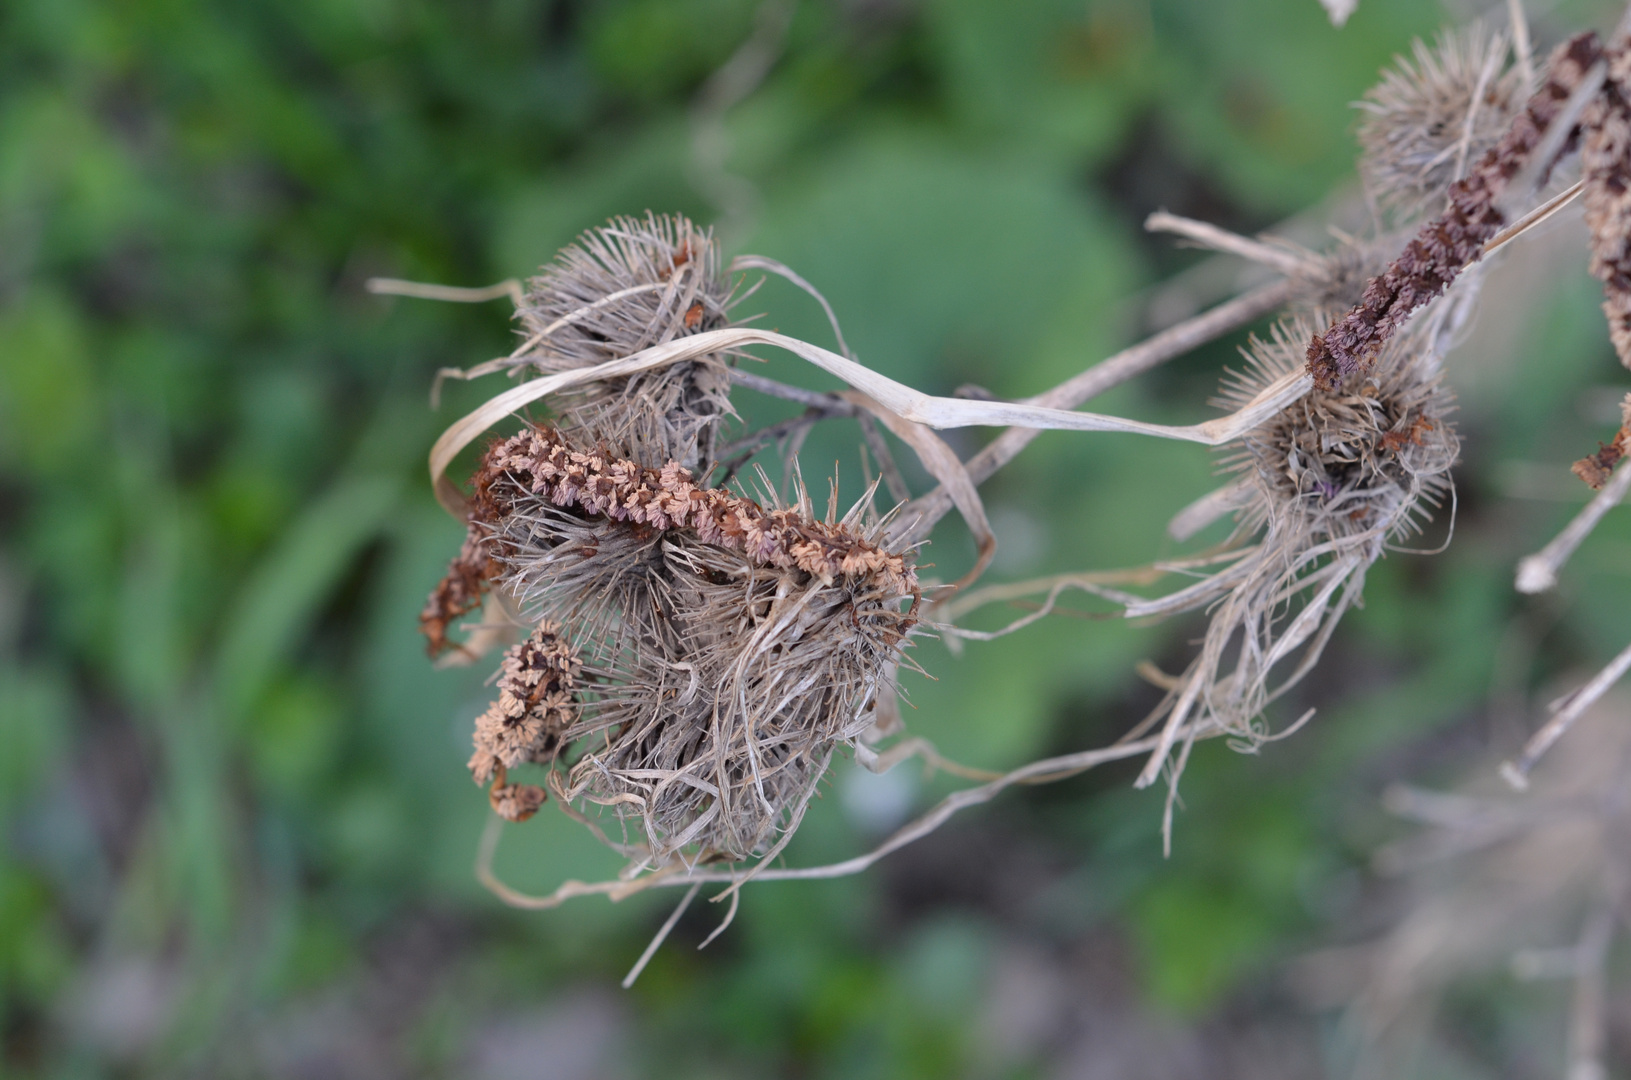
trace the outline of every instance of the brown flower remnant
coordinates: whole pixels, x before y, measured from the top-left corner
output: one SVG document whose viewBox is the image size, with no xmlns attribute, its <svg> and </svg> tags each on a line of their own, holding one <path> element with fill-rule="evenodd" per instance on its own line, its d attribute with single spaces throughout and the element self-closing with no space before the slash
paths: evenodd
<svg viewBox="0 0 1631 1080">
<path fill-rule="evenodd" d="M 1591 237 L 1591 273 L 1605 284 L 1603 307 L 1615 351 L 1624 365 L 1631 368 L 1631 39 L 1616 40 L 1608 56 L 1608 71 L 1601 96 L 1590 104 L 1582 117 L 1583 141 L 1581 154 L 1584 212 Z"/>
<path fill-rule="evenodd" d="M 506 820 L 517 823 L 530 819 L 547 799 L 547 793 L 539 786 L 527 784 L 512 784 L 507 781 L 506 771 L 500 767 L 493 785 L 489 792 L 489 804 L 496 813 Z"/>
<path fill-rule="evenodd" d="M 448 571 L 430 595 L 420 615 L 420 628 L 427 640 L 427 651 L 433 658 L 458 645 L 447 637 L 447 631 L 454 620 L 478 608 L 492 578 L 498 570 L 485 551 L 483 537 L 472 530 L 467 536 L 459 554 L 450 562 Z"/>
<path fill-rule="evenodd" d="M 565 746 L 563 736 L 578 714 L 572 694 L 577 685 L 581 662 L 555 623 L 546 622 L 538 626 L 526 640 L 507 650 L 502 663 L 498 699 L 476 720 L 474 738 L 475 752 L 468 764 L 476 783 L 483 783 L 508 768 L 527 762 L 547 764 L 555 760 Z"/>
<path fill-rule="evenodd" d="M 1374 368 L 1378 349 L 1421 307 L 1442 293 L 1464 267 L 1481 258 L 1483 247 L 1506 222 L 1494 203 L 1507 183 L 1523 168 L 1559 112 L 1602 52 L 1595 34 L 1587 32 L 1571 39 L 1554 51 L 1544 84 L 1529 100 L 1498 145 L 1487 152 L 1463 179 L 1450 186 L 1448 211 L 1423 226 L 1387 270 L 1369 282 L 1360 302 L 1322 334 L 1313 335 L 1307 349 L 1307 367 L 1319 388 L 1330 392 L 1353 373 L 1367 374 Z"/>
<path fill-rule="evenodd" d="M 1573 464 L 1572 471 L 1593 489 L 1601 489 L 1606 483 L 1619 461 L 1631 451 L 1631 394 L 1621 404 L 1622 425 L 1612 440 L 1607 445 L 1601 444 L 1598 452 L 1581 459 Z"/>
<path fill-rule="evenodd" d="M 725 489 L 698 488 L 691 473 L 672 460 L 660 470 L 643 468 L 635 462 L 571 450 L 552 429 L 529 429 L 490 447 L 474 480 L 473 522 L 491 524 L 508 513 L 494 496 L 494 481 L 506 473 L 522 482 L 527 490 L 560 508 L 576 508 L 586 514 L 659 530 L 690 529 L 704 543 L 741 552 L 759 566 L 804 572 L 827 584 L 839 578 L 875 578 L 882 587 L 903 594 L 918 590 L 915 570 L 904 556 L 882 550 L 845 527 L 807 519 L 792 509 L 768 510 Z"/>
</svg>

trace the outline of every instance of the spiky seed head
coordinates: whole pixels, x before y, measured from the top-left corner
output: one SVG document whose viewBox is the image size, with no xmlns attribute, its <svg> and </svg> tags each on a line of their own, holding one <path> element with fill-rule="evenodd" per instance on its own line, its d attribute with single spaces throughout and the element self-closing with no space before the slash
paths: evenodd
<svg viewBox="0 0 1631 1080">
<path fill-rule="evenodd" d="M 1368 567 L 1393 544 L 1417 531 L 1446 494 L 1459 445 L 1449 419 L 1453 404 L 1438 376 L 1438 364 L 1418 333 L 1406 333 L 1387 344 L 1374 371 L 1358 386 L 1336 391 L 1313 390 L 1222 453 L 1221 462 L 1245 487 L 1231 557 L 1220 558 L 1213 573 L 1169 598 L 1140 605 L 1152 614 L 1206 609 L 1209 621 L 1200 652 L 1156 714 L 1220 728 L 1252 747 L 1264 738 L 1260 717 L 1266 705 L 1310 670 L 1346 608 L 1358 600 Z M 1279 324 L 1267 339 L 1252 340 L 1245 369 L 1227 377 L 1216 404 L 1233 411 L 1280 377 L 1300 367 L 1310 324 L 1293 320 Z M 1292 673 L 1271 686 L 1276 667 L 1296 655 Z"/>
<path fill-rule="evenodd" d="M 648 214 L 643 219 L 620 217 L 582 235 L 528 282 L 519 316 L 527 347 L 516 358 L 547 374 L 604 363 L 671 340 L 728 325 L 732 292 L 715 237 L 682 216 Z M 599 381 L 558 397 L 559 427 L 586 444 L 605 447 L 617 455 L 654 466 L 673 459 L 692 469 L 710 460 L 719 423 L 730 414 L 729 383 L 724 357 L 713 354 L 622 378 Z"/>
<path fill-rule="evenodd" d="M 871 726 L 877 701 L 916 621 L 917 583 L 910 557 L 881 547 L 881 528 L 860 504 L 841 521 L 818 520 L 802 491 L 796 506 L 764 506 L 727 490 L 701 488 L 678 462 L 658 469 L 576 448 L 559 432 L 539 427 L 490 446 L 474 481 L 472 537 L 495 570 L 492 581 L 539 630 L 506 657 L 498 700 L 478 722 L 473 772 L 507 786 L 503 768 L 524 760 L 552 766 L 567 745 L 576 757 L 550 780 L 562 801 L 603 805 L 636 831 L 619 847 L 660 865 L 672 858 L 743 860 L 764 852 L 793 831 L 835 752 Z"/>
<path fill-rule="evenodd" d="M 1440 378 L 1438 360 L 1425 352 L 1420 335 L 1407 333 L 1386 346 L 1374 372 L 1358 386 L 1312 391 L 1221 454 L 1226 466 L 1253 478 L 1259 496 L 1242 511 L 1242 524 L 1255 529 L 1270 521 L 1300 522 L 1311 544 L 1374 533 L 1381 544 L 1409 537 L 1449 488 L 1449 470 L 1460 448 L 1452 423 L 1453 397 Z M 1293 320 L 1277 323 L 1267 339 L 1253 338 L 1246 352 L 1247 368 L 1227 377 L 1216 402 L 1233 410 L 1281 376 L 1302 366 L 1304 346 L 1313 329 L 1308 322 Z"/>
<path fill-rule="evenodd" d="M 1402 224 L 1441 210 L 1450 184 L 1499 141 L 1524 103 L 1528 90 L 1518 69 L 1506 66 L 1507 37 L 1475 23 L 1465 28 L 1442 30 L 1432 47 L 1416 39 L 1410 58 L 1400 56 L 1357 105 L 1365 113 L 1358 127 L 1360 177 L 1372 201 Z"/>
</svg>

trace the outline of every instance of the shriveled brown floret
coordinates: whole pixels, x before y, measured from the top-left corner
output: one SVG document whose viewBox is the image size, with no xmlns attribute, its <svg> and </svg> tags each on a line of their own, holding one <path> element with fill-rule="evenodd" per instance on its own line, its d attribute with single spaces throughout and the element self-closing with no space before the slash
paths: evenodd
<svg viewBox="0 0 1631 1080">
<path fill-rule="evenodd" d="M 524 641 L 506 650 L 498 683 L 499 697 L 475 722 L 474 753 L 468 764 L 476 783 L 484 783 L 505 770 L 526 762 L 547 763 L 556 759 L 564 746 L 563 734 L 578 715 L 573 695 L 581 663 L 554 623 L 545 622 Z"/>
<path fill-rule="evenodd" d="M 479 530 L 472 529 L 467 535 L 460 552 L 450 563 L 448 571 L 430 595 L 420 615 L 420 628 L 427 640 L 427 651 L 433 658 L 457 646 L 447 635 L 453 621 L 480 607 L 491 580 L 499 569 L 489 557 L 485 548 L 485 538 Z"/>
<path fill-rule="evenodd" d="M 810 520 L 791 509 L 768 510 L 723 488 L 698 488 L 691 472 L 672 460 L 660 470 L 644 468 L 632 461 L 573 450 L 550 428 L 532 428 L 490 447 L 475 477 L 474 520 L 498 520 L 506 511 L 494 483 L 505 475 L 554 505 L 613 520 L 660 530 L 689 529 L 703 542 L 743 553 L 756 564 L 783 570 L 801 570 L 827 583 L 839 578 L 866 578 L 903 595 L 917 590 L 916 571 L 905 556 L 880 549 L 842 525 Z"/>
</svg>

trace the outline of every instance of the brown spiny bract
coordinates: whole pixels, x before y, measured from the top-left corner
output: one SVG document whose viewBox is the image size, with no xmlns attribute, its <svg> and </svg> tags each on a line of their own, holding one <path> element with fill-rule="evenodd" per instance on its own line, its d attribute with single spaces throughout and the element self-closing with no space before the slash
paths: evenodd
<svg viewBox="0 0 1631 1080">
<path fill-rule="evenodd" d="M 499 771 L 527 762 L 546 764 L 557 758 L 564 747 L 563 736 L 579 713 L 574 698 L 581 662 L 556 625 L 547 622 L 537 626 L 526 640 L 506 650 L 498 683 L 498 697 L 476 721 L 474 736 L 475 751 L 468 765 L 477 783 L 485 783 Z"/>
<path fill-rule="evenodd" d="M 1603 309 L 1607 319 L 1611 341 L 1622 364 L 1631 367 L 1631 40 L 1622 38 L 1615 42 L 1608 56 L 1608 71 L 1602 95 L 1589 106 L 1581 121 L 1584 132 L 1581 155 L 1585 215 L 1591 238 L 1591 273 L 1604 283 Z M 1593 487 L 1601 487 L 1601 479 L 1596 483 L 1581 473 Z M 1618 439 L 1608 450 L 1621 448 Z"/>
<path fill-rule="evenodd" d="M 1559 111 L 1602 52 L 1593 33 L 1577 36 L 1554 51 L 1544 83 L 1513 121 L 1505 136 L 1476 163 L 1467 176 L 1450 186 L 1447 212 L 1423 225 L 1390 266 L 1367 284 L 1360 302 L 1322 334 L 1313 335 L 1307 348 L 1307 367 L 1320 390 L 1332 390 L 1351 375 L 1368 373 L 1374 366 L 1378 349 L 1406 323 L 1413 313 L 1440 294 L 1466 266 L 1482 257 L 1483 246 L 1506 222 L 1494 203 L 1507 183 L 1525 165 Z"/>
</svg>

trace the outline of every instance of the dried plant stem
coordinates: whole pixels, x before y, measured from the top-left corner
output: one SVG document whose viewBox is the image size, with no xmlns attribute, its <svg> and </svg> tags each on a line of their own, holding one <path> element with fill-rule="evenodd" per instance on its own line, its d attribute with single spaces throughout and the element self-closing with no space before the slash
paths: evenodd
<svg viewBox="0 0 1631 1080">
<path fill-rule="evenodd" d="M 1482 69 L 1470 99 L 1461 139 L 1458 145 L 1456 162 L 1453 177 L 1458 180 L 1465 174 L 1467 156 L 1473 140 L 1478 113 L 1491 80 L 1495 77 L 1503 58 L 1502 52 L 1491 50 Z"/>
<path fill-rule="evenodd" d="M 650 942 L 642 954 L 620 984 L 623 989 L 629 989 L 670 933 L 701 888 L 702 882 L 694 883 Z"/>
<path fill-rule="evenodd" d="M 900 419 L 933 428 L 998 426 L 1085 431 L 1116 431 L 1148 435 L 1217 446 L 1240 436 L 1307 393 L 1313 382 L 1306 373 L 1289 373 L 1236 413 L 1196 425 L 1180 426 L 1153 424 L 1039 404 L 974 401 L 926 395 L 830 351 L 784 335 L 747 327 L 736 327 L 703 332 L 651 346 L 632 355 L 535 379 L 497 395 L 449 427 L 431 448 L 429 468 L 439 501 L 456 517 L 465 518 L 465 498 L 444 474 L 457 454 L 496 423 L 532 403 L 562 390 L 651 370 L 703 356 L 759 344 L 781 348 L 842 379 Z M 1052 391 L 1038 400 L 1054 400 Z"/>
<path fill-rule="evenodd" d="M 365 284 L 367 291 L 380 295 L 396 295 L 449 302 L 478 303 L 508 297 L 520 308 L 522 301 L 522 288 L 519 280 L 511 278 L 487 287 L 470 288 L 421 283 L 389 278 L 369 278 Z"/>
<path fill-rule="evenodd" d="M 730 375 L 732 382 L 747 389 L 766 395 L 791 401 L 835 415 L 854 416 L 860 412 L 859 408 L 836 394 L 796 387 L 740 368 L 731 368 Z"/>
<path fill-rule="evenodd" d="M 1610 509 L 1617 505 L 1631 488 L 1631 469 L 1622 469 L 1616 473 L 1587 506 L 1583 508 L 1561 533 L 1539 552 L 1522 559 L 1517 569 L 1515 587 L 1520 593 L 1531 594 L 1543 592 L 1555 587 L 1559 570 Z"/>
<path fill-rule="evenodd" d="M 1051 390 L 1026 400 L 1025 404 L 1071 409 L 1149 370 L 1265 316 L 1284 305 L 1295 294 L 1295 283 L 1283 280 L 1260 287 L 1170 327 L 1094 365 Z M 1013 427 L 1004 432 L 967 461 L 967 471 L 976 484 L 982 483 L 1019 454 L 1041 431 L 1033 427 Z M 954 505 L 947 490 L 938 487 L 909 505 L 902 513 L 903 520 L 916 522 L 911 538 L 921 540 Z"/>
<path fill-rule="evenodd" d="M 864 415 L 858 418 L 864 441 L 877 463 L 880 475 L 891 498 L 898 504 L 908 502 L 911 498 L 911 492 L 886 442 L 872 417 Z"/>
<path fill-rule="evenodd" d="M 1568 1080 L 1604 1080 L 1606 1074 L 1601 1060 L 1605 1039 L 1605 963 L 1619 917 L 1618 898 L 1604 897 L 1587 920 L 1575 949 L 1577 967 L 1573 1000 L 1570 1015 Z"/>
<path fill-rule="evenodd" d="M 853 354 L 847 345 L 835 312 L 823 294 L 798 273 L 778 261 L 757 255 L 741 255 L 732 260 L 730 267 L 732 273 L 750 269 L 760 269 L 781 277 L 808 294 L 820 305 L 828 320 L 842 354 L 853 359 Z"/>
<path fill-rule="evenodd" d="M 1484 255 L 1487 257 L 1524 233 L 1546 221 L 1574 201 L 1583 191 L 1583 182 L 1576 182 L 1524 215 L 1511 225 L 1498 232 L 1484 247 Z"/>
<path fill-rule="evenodd" d="M 1522 0 L 1508 0 L 1509 14 L 1513 38 L 1513 50 L 1526 94 L 1533 89 L 1536 75 L 1533 60 L 1533 53 L 1529 25 L 1523 6 Z"/>
<path fill-rule="evenodd" d="M 1302 272 L 1307 264 L 1291 250 L 1234 233 L 1209 223 L 1173 214 L 1163 210 L 1150 214 L 1143 224 L 1147 231 L 1169 233 L 1187 238 L 1202 246 L 1213 250 L 1237 255 L 1248 260 L 1269 266 L 1288 276 Z"/>
<path fill-rule="evenodd" d="M 1532 736 L 1517 759 L 1503 764 L 1500 774 L 1517 790 L 1527 789 L 1529 772 L 1539 760 L 1599 698 L 1631 668 L 1631 646 L 1628 646 L 1588 683 L 1564 699 L 1562 707 L 1543 727 Z"/>
</svg>

